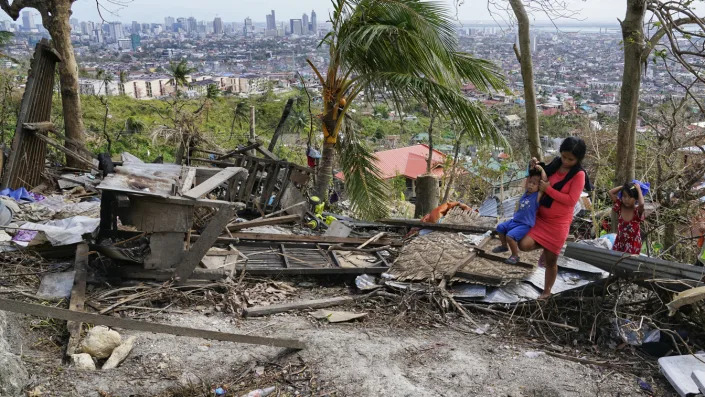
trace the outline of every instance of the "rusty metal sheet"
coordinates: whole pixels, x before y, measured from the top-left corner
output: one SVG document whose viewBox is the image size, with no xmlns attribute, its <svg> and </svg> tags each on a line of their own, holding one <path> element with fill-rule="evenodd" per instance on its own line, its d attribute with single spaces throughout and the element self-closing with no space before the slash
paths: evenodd
<svg viewBox="0 0 705 397">
<path fill-rule="evenodd" d="M 132 163 L 128 166 L 119 166 L 115 168 L 116 172 L 105 177 L 101 183 L 96 187 L 101 190 L 107 190 L 144 195 L 160 197 L 168 197 L 173 195 L 177 186 L 179 186 L 179 179 L 181 174 L 182 166 L 174 164 L 142 164 Z"/>
</svg>

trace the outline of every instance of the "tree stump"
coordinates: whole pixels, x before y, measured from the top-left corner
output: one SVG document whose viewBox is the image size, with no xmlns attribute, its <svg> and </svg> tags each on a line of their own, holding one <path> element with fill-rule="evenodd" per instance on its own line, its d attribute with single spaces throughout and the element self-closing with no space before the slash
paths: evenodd
<svg viewBox="0 0 705 397">
<path fill-rule="evenodd" d="M 416 180 L 416 200 L 414 217 L 419 218 L 425 215 L 438 206 L 439 202 L 439 183 L 438 178 L 429 174 L 420 176 Z"/>
</svg>

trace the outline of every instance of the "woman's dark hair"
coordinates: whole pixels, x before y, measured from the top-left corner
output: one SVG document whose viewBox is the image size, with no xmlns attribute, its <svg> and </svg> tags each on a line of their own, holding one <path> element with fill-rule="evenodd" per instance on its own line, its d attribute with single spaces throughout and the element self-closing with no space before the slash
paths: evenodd
<svg viewBox="0 0 705 397">
<path fill-rule="evenodd" d="M 636 199 L 638 198 L 638 194 L 637 189 L 633 183 L 625 183 L 623 186 L 621 191 L 623 195 L 626 195 L 632 198 Z"/>
<path fill-rule="evenodd" d="M 561 152 L 569 152 L 573 154 L 577 159 L 579 164 L 584 158 L 586 153 L 586 144 L 582 139 L 574 137 L 567 137 L 561 144 L 559 150 Z"/>
</svg>

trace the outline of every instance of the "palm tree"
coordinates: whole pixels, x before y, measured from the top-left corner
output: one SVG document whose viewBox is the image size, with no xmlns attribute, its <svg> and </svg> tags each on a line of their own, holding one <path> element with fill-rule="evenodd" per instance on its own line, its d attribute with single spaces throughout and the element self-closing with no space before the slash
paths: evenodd
<svg viewBox="0 0 705 397">
<path fill-rule="evenodd" d="M 236 103 L 233 112 L 233 117 L 231 125 L 231 130 L 229 139 L 231 140 L 234 134 L 235 123 L 240 128 L 242 128 L 243 123 L 248 120 L 250 116 L 249 111 L 249 107 L 245 102 L 241 101 Z"/>
<path fill-rule="evenodd" d="M 206 88 L 206 94 L 203 102 L 199 108 L 195 113 L 197 114 L 201 112 L 204 108 L 206 112 L 206 122 L 209 118 L 209 111 L 211 103 L 219 96 L 220 92 L 219 88 L 214 84 L 209 84 Z"/>
<path fill-rule="evenodd" d="M 298 133 L 303 130 L 308 126 L 308 113 L 300 109 L 295 109 L 291 114 L 289 119 L 290 125 L 294 133 Z"/>
<path fill-rule="evenodd" d="M 174 84 L 175 88 L 175 93 L 178 97 L 179 93 L 179 85 L 184 86 L 189 86 L 190 84 L 187 79 L 188 75 L 196 71 L 197 69 L 188 67 L 186 59 L 183 59 L 177 63 L 171 62 L 168 68 L 167 72 L 171 77 L 168 83 L 170 84 Z"/>
<path fill-rule="evenodd" d="M 506 89 L 503 77 L 492 63 L 459 51 L 455 31 L 455 24 L 446 6 L 439 2 L 415 0 L 332 0 L 333 10 L 331 17 L 332 29 L 321 42 L 329 48 L 329 62 L 325 77 L 311 61 L 306 59 L 322 85 L 323 110 L 320 116 L 324 138 L 322 158 L 318 172 L 316 192 L 320 197 L 327 197 L 337 147 L 341 157 L 340 161 L 345 177 L 345 185 L 355 211 L 366 219 L 384 216 L 387 211 L 386 203 L 387 187 L 381 180 L 379 171 L 374 165 L 374 155 L 349 131 L 341 143 L 338 138 L 343 128 L 346 113 L 359 94 L 384 90 L 392 93 L 391 97 L 398 103 L 403 97 L 413 97 L 428 104 L 430 110 L 451 116 L 474 137 L 483 140 L 501 140 L 501 136 L 483 109 L 468 101 L 461 94 L 459 89 L 462 83 L 469 82 L 479 89 Z"/>
</svg>

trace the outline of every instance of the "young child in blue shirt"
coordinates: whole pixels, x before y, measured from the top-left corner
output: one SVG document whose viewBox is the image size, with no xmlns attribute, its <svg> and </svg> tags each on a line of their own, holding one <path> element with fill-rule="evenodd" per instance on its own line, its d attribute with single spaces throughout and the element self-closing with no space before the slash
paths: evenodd
<svg viewBox="0 0 705 397">
<path fill-rule="evenodd" d="M 502 244 L 491 251 L 497 253 L 505 252 L 511 249 L 511 256 L 504 262 L 508 264 L 515 264 L 519 262 L 518 249 L 518 243 L 529 231 L 534 226 L 536 215 L 543 192 L 539 192 L 539 180 L 548 181 L 546 173 L 540 165 L 536 165 L 534 169 L 529 169 L 529 174 L 525 182 L 525 192 L 520 199 L 516 210 L 512 219 L 498 225 L 496 229 Z"/>
</svg>

